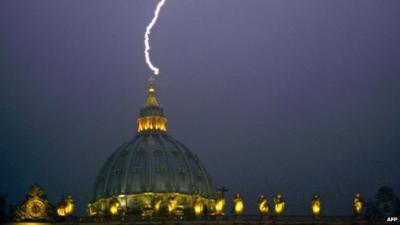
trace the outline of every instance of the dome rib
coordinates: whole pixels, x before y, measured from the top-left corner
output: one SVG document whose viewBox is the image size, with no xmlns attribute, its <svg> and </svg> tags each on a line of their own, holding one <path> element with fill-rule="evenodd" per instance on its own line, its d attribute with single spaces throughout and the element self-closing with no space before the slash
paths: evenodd
<svg viewBox="0 0 400 225">
<path fill-rule="evenodd" d="M 131 163 L 132 159 L 134 156 L 134 151 L 131 151 L 132 147 L 133 149 L 137 148 L 138 143 L 141 143 L 137 140 L 142 138 L 140 137 L 142 136 L 137 136 L 136 135 L 134 144 L 130 146 L 127 147 L 129 148 L 128 151 L 129 153 L 127 162 L 125 166 L 125 175 L 123 180 L 122 189 L 122 193 L 127 193 L 129 192 L 128 181 L 128 177 L 130 172 L 130 168 L 129 167 Z"/>
<path fill-rule="evenodd" d="M 176 142 L 172 142 L 172 143 L 175 147 L 175 148 L 179 150 L 181 154 L 180 155 L 182 159 L 181 159 L 185 165 L 186 169 L 190 175 L 190 181 L 189 188 L 188 186 L 189 191 L 193 192 L 197 192 L 197 190 L 193 190 L 194 183 L 192 169 L 189 165 L 188 160 L 186 155 L 186 151 L 187 151 L 185 146 L 181 144 L 179 146 Z"/>
<path fill-rule="evenodd" d="M 104 195 L 108 193 L 108 189 L 107 191 L 109 185 L 110 173 L 112 173 L 114 166 L 115 162 L 117 161 L 118 157 L 121 152 L 121 151 L 127 144 L 128 143 L 124 143 L 121 147 L 118 148 L 116 152 L 112 155 L 108 161 L 108 162 L 105 166 L 107 171 L 105 171 L 104 184 L 103 191 L 100 197 L 104 197 Z"/>
<path fill-rule="evenodd" d="M 168 178 L 166 182 L 166 187 L 167 189 L 171 189 L 172 191 L 176 191 L 174 190 L 175 184 L 175 178 L 173 172 L 172 170 L 171 172 L 171 159 L 170 154 L 167 150 L 166 144 L 167 142 L 164 138 L 164 137 L 160 135 L 159 137 L 161 141 L 161 145 L 163 146 L 163 149 L 165 153 L 165 158 L 167 166 L 167 170 Z"/>
<path fill-rule="evenodd" d="M 149 150 L 152 149 L 152 146 L 148 146 L 145 151 L 145 155 L 146 161 L 145 159 L 146 168 L 146 172 L 147 174 L 145 176 L 146 180 L 145 185 L 145 192 L 149 192 L 152 191 L 151 189 L 153 177 L 153 160 L 152 154 L 153 152 Z M 154 140 L 153 136 L 150 136 L 150 142 L 147 142 L 147 145 L 153 145 L 154 141 L 153 138 Z"/>
<path fill-rule="evenodd" d="M 161 146 L 161 153 L 164 157 L 163 159 L 160 154 L 160 162 L 162 158 L 163 160 L 164 159 L 162 163 L 165 165 L 166 169 L 167 170 L 163 172 L 163 178 L 164 184 L 163 191 L 167 191 L 164 189 L 167 189 L 171 187 L 171 181 L 174 179 L 171 176 L 169 164 L 169 158 L 167 148 L 165 145 L 166 141 L 163 137 L 163 135 L 159 135 L 158 137 L 160 146 Z M 162 170 L 163 170 L 163 168 L 159 168 Z M 157 185 L 158 184 L 154 185 L 157 186 Z"/>
<path fill-rule="evenodd" d="M 201 178 L 206 178 L 205 181 L 207 183 L 204 188 L 206 189 L 206 195 L 208 195 L 214 191 L 209 188 L 212 186 L 212 185 L 209 179 L 209 176 L 205 168 L 202 164 L 198 158 L 198 156 L 196 155 L 193 160 L 196 161 L 197 164 L 197 168 L 194 169 L 199 170 L 200 170 L 202 174 Z M 175 139 L 174 140 L 175 142 L 181 144 L 179 145 L 184 146 L 181 142 Z M 201 193 L 198 194 L 203 194 Z M 200 190 L 198 191 L 200 192 Z"/>
</svg>

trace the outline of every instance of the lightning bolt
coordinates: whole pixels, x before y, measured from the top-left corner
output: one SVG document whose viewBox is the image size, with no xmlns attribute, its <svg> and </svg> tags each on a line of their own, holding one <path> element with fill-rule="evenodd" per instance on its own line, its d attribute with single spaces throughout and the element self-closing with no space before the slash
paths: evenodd
<svg viewBox="0 0 400 225">
<path fill-rule="evenodd" d="M 158 68 L 152 64 L 149 51 L 151 50 L 149 42 L 150 38 L 149 37 L 151 33 L 151 30 L 156 23 L 159 16 L 160 11 L 163 5 L 165 4 L 166 0 L 160 0 L 154 12 L 154 15 L 151 21 L 146 28 L 146 30 L 144 36 L 144 43 L 145 47 L 144 52 L 145 56 L 145 60 L 151 70 L 153 71 L 154 75 L 158 75 L 159 73 L 159 68 Z"/>
</svg>

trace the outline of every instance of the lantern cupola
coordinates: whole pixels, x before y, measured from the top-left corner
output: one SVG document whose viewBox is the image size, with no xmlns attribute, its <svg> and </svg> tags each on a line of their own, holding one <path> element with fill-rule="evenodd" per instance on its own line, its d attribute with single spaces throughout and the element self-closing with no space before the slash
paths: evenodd
<svg viewBox="0 0 400 225">
<path fill-rule="evenodd" d="M 148 90 L 148 96 L 145 103 L 144 107 L 140 111 L 139 116 L 137 120 L 137 128 L 138 132 L 167 132 L 167 119 L 164 115 L 163 108 L 159 104 L 155 95 L 156 91 L 154 84 L 150 83 Z"/>
</svg>

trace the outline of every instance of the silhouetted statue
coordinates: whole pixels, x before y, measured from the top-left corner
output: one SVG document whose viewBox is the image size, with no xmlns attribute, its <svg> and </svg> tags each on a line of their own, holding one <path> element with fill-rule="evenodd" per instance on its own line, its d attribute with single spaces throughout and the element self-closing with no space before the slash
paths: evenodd
<svg viewBox="0 0 400 225">
<path fill-rule="evenodd" d="M 73 199 L 71 195 L 67 195 L 65 198 L 64 196 L 61 202 L 57 208 L 57 212 L 58 216 L 63 217 L 65 217 L 64 218 L 72 215 L 74 211 L 75 206 L 74 203 Z"/>
<path fill-rule="evenodd" d="M 380 188 L 379 189 L 373 200 L 369 200 L 366 204 L 366 217 L 370 219 L 385 219 L 388 217 L 394 216 L 398 216 L 400 213 L 400 201 L 398 197 L 396 197 L 392 188 L 385 186 L 384 186 Z"/>
<path fill-rule="evenodd" d="M 356 193 L 355 198 L 354 196 L 353 204 L 355 215 L 356 217 L 360 217 L 362 214 L 363 208 L 364 206 L 364 202 L 362 198 L 361 199 L 361 195 L 360 193 Z"/>
<path fill-rule="evenodd" d="M 269 211 L 269 205 L 267 200 L 265 196 L 264 195 L 260 195 L 260 196 L 258 200 L 258 209 L 261 216 L 262 217 L 268 215 Z"/>
</svg>

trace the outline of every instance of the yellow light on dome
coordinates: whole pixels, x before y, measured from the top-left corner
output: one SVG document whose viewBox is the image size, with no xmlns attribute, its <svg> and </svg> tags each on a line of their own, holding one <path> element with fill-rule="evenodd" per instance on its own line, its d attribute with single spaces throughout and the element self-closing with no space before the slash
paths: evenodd
<svg viewBox="0 0 400 225">
<path fill-rule="evenodd" d="M 174 196 L 170 196 L 168 200 L 168 206 L 167 204 L 168 210 L 168 212 L 170 215 L 174 215 L 176 210 L 177 202 L 176 197 Z"/>
<path fill-rule="evenodd" d="M 204 205 L 200 197 L 197 196 L 194 202 L 194 204 L 193 208 L 196 216 L 201 216 L 203 213 Z"/>
<path fill-rule="evenodd" d="M 138 194 L 131 194 L 125 195 L 123 199 L 119 199 L 119 195 L 117 198 L 120 202 L 120 209 L 117 215 L 121 214 L 125 212 L 125 210 L 138 210 L 143 211 L 149 205 L 154 214 L 153 215 L 158 213 L 163 210 L 164 203 L 166 207 L 166 211 L 168 214 L 168 201 L 170 196 L 174 196 L 176 201 L 176 205 L 175 210 L 171 216 L 177 216 L 179 219 L 179 214 L 185 211 L 185 209 L 191 210 L 194 206 L 193 203 L 193 199 L 198 196 L 203 203 L 203 207 L 207 206 L 209 212 L 215 212 L 215 200 L 213 199 L 203 197 L 199 195 L 194 195 L 178 193 L 161 193 L 146 192 Z M 103 199 L 100 199 L 88 205 L 88 215 L 92 216 L 99 215 L 104 215 L 111 214 L 110 209 L 112 199 L 116 197 L 114 196 Z M 122 202 L 126 198 L 127 207 L 122 207 Z"/>
<path fill-rule="evenodd" d="M 118 213 L 118 207 L 119 209 L 118 205 L 111 205 L 110 207 L 110 211 L 111 215 L 117 215 Z"/>
<path fill-rule="evenodd" d="M 121 205 L 117 197 L 115 196 L 113 196 L 110 202 L 109 210 L 110 214 L 114 216 L 119 214 L 119 213 L 121 209 Z"/>
<path fill-rule="evenodd" d="M 139 132 L 148 130 L 152 130 L 167 131 L 166 127 L 167 119 L 163 117 L 159 116 L 143 116 L 145 117 L 140 117 L 137 119 L 138 131 Z"/>
<path fill-rule="evenodd" d="M 153 200 L 153 204 L 154 210 L 157 214 L 158 213 L 161 207 L 162 200 L 159 198 L 154 198 Z"/>
</svg>

